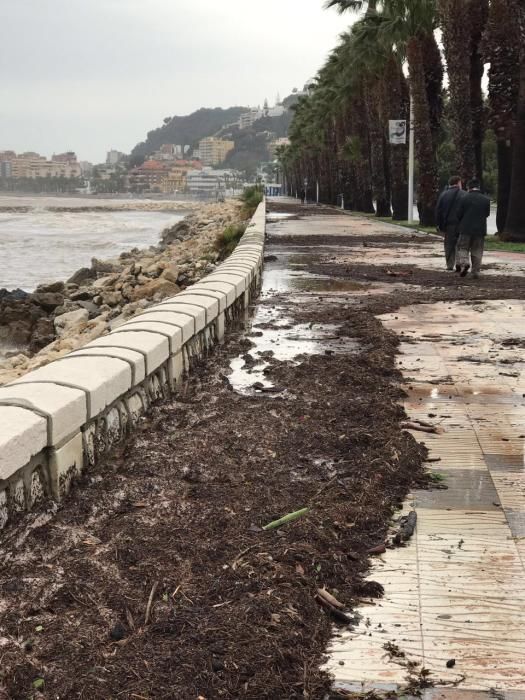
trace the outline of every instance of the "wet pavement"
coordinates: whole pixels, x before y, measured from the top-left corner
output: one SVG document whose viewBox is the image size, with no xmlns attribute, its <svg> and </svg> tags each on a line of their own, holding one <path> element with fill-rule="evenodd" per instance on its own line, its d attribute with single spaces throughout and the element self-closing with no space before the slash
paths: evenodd
<svg viewBox="0 0 525 700">
<path fill-rule="evenodd" d="M 384 584 L 385 598 L 364 603 L 358 611 L 362 620 L 352 632 L 336 633 L 327 667 L 334 675 L 337 687 L 355 691 L 400 689 L 408 679 L 426 668 L 434 688 L 425 691 L 424 700 L 516 700 L 525 698 L 525 328 L 525 301 L 498 301 L 452 302 L 408 306 L 381 318 L 384 324 L 402 337 L 398 366 L 409 383 L 405 408 L 410 420 L 431 424 L 436 433 L 412 431 L 414 438 L 429 447 L 429 469 L 435 473 L 436 485 L 447 487 L 412 493 L 401 514 L 415 509 L 419 517 L 415 534 L 407 546 L 389 550 L 375 561 L 370 578 Z M 263 299 L 275 301 L 274 308 L 259 307 L 252 329 L 264 328 L 249 353 L 259 362 L 269 350 L 288 358 L 325 348 L 337 342 L 337 327 L 292 327 L 286 317 L 287 304 L 320 303 L 327 299 L 345 304 L 356 303 L 361 296 L 411 290 L 410 285 L 366 283 L 308 274 L 301 268 L 322 255 L 338 262 L 370 262 L 370 250 L 341 244 L 342 236 L 401 235 L 399 227 L 346 215 L 292 217 L 271 213 L 272 255 L 265 267 Z M 406 231 L 407 245 L 374 244 L 373 265 L 413 264 L 425 269 L 442 269 L 441 240 L 418 247 L 413 231 Z M 525 275 L 525 255 L 489 252 L 485 256 L 486 274 Z M 324 236 L 323 245 L 284 251 L 279 248 L 278 236 Z M 255 381 L 264 382 L 264 365 L 237 381 L 239 391 Z"/>
</svg>

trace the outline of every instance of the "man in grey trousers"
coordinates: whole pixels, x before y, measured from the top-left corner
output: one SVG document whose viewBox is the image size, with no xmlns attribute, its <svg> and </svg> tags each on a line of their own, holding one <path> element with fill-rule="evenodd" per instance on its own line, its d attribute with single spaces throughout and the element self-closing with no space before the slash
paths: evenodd
<svg viewBox="0 0 525 700">
<path fill-rule="evenodd" d="M 472 263 L 472 278 L 478 278 L 481 267 L 484 250 L 484 243 L 487 232 L 487 220 L 490 215 L 490 198 L 480 192 L 480 180 L 472 179 L 468 186 L 468 192 L 461 200 L 458 211 L 459 229 L 460 234 L 457 245 L 456 262 L 456 268 L 462 277 L 466 276 Z"/>
<path fill-rule="evenodd" d="M 454 270 L 456 259 L 456 247 L 459 235 L 459 228 L 458 212 L 461 200 L 465 194 L 462 189 L 462 182 L 460 176 L 455 175 L 450 178 L 448 189 L 441 194 L 438 200 L 436 211 L 436 218 L 438 230 L 444 234 L 444 245 L 447 269 L 451 271 Z"/>
</svg>

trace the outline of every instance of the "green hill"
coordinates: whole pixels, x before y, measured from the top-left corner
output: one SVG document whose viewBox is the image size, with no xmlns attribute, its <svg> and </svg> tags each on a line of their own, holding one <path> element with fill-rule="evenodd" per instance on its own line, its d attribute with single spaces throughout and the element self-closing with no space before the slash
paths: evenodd
<svg viewBox="0 0 525 700">
<path fill-rule="evenodd" d="M 148 132 L 146 140 L 136 145 L 131 152 L 132 159 L 146 156 L 157 150 L 164 144 L 175 144 L 197 146 L 199 140 L 214 134 L 224 126 L 237 121 L 242 113 L 247 111 L 247 107 L 233 107 L 228 109 L 216 108 L 212 109 L 202 108 L 188 116 L 176 116 L 164 119 L 165 123 L 160 127 Z"/>
</svg>

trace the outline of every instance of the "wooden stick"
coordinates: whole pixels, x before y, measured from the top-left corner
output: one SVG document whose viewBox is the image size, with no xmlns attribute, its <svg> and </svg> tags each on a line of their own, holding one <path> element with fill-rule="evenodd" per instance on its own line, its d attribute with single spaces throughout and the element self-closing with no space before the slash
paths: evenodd
<svg viewBox="0 0 525 700">
<path fill-rule="evenodd" d="M 157 581 L 153 584 L 149 597 L 145 614 L 145 625 L 147 625 L 149 621 L 150 613 L 153 600 L 159 582 Z"/>
</svg>

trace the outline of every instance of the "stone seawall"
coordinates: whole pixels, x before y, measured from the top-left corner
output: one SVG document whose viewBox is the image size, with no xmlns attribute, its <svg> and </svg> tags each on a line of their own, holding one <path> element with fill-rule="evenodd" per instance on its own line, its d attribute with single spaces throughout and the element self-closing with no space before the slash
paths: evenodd
<svg viewBox="0 0 525 700">
<path fill-rule="evenodd" d="M 234 253 L 213 272 L 186 290 L 147 309 L 108 334 L 0 388 L 0 529 L 17 514 L 31 509 L 34 504 L 45 499 L 61 500 L 77 474 L 94 463 L 131 431 L 152 403 L 175 392 L 197 359 L 204 357 L 216 343 L 220 342 L 228 329 L 244 318 L 251 300 L 258 290 L 262 271 L 265 228 L 265 204 L 261 203 Z"/>
</svg>

